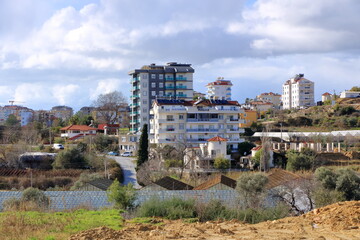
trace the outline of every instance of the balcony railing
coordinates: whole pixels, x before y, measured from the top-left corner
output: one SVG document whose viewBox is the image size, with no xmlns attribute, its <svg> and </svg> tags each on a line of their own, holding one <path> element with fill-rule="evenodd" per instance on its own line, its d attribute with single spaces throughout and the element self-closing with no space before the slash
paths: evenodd
<svg viewBox="0 0 360 240">
<path fill-rule="evenodd" d="M 176 88 L 179 89 L 187 89 L 187 86 L 179 85 L 177 85 Z"/>
<path fill-rule="evenodd" d="M 188 129 L 185 131 L 190 132 L 218 132 L 219 130 L 220 129 L 215 129 L 203 128 L 199 128 L 197 129 Z"/>
<path fill-rule="evenodd" d="M 187 81 L 187 78 L 185 77 L 176 77 L 176 80 L 181 81 Z"/>
<path fill-rule="evenodd" d="M 191 118 L 189 119 L 188 117 L 187 122 L 217 122 L 220 120 L 216 118 L 217 119 L 191 119 Z"/>
<path fill-rule="evenodd" d="M 187 94 L 176 94 L 177 97 L 187 97 Z"/>
</svg>

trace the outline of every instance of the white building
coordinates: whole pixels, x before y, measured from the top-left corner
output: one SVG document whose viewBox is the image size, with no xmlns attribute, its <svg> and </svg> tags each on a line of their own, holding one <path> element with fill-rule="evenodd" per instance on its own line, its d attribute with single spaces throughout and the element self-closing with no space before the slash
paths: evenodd
<svg viewBox="0 0 360 240">
<path fill-rule="evenodd" d="M 239 127 L 239 123 L 245 123 L 239 117 L 239 113 L 245 112 L 240 107 L 238 101 L 216 100 L 200 100 L 196 101 L 174 100 L 157 99 L 154 102 L 151 112 L 154 118 L 150 120 L 150 142 L 157 144 L 169 144 L 173 145 L 182 144 L 186 144 L 186 146 L 198 146 L 203 143 L 206 143 L 208 139 L 218 136 L 227 140 L 227 145 L 229 150 L 238 150 L 238 143 L 243 142 L 239 135 L 245 131 Z"/>
<path fill-rule="evenodd" d="M 222 80 L 224 79 L 220 78 L 219 79 L 206 85 L 207 89 L 207 98 L 210 99 L 229 100 L 231 100 L 231 88 L 232 84 L 231 81 L 227 80 Z"/>
<path fill-rule="evenodd" d="M 333 95 L 327 92 L 326 91 L 323 95 L 322 93 L 322 102 L 328 101 L 332 101 L 333 99 Z"/>
<path fill-rule="evenodd" d="M 69 125 L 71 126 L 64 127 L 60 129 L 62 138 L 67 138 L 70 140 L 76 140 L 80 138 L 82 138 L 89 135 L 96 135 L 97 128 L 90 127 L 86 125 Z"/>
<path fill-rule="evenodd" d="M 304 78 L 304 74 L 298 74 L 292 78 L 288 80 L 283 84 L 282 95 L 283 109 L 287 109 L 304 107 L 315 106 L 314 99 L 314 82 Z"/>
<path fill-rule="evenodd" d="M 131 132 L 134 133 L 139 132 L 144 124 L 149 124 L 150 115 L 149 114 L 153 101 L 157 98 L 180 99 L 189 100 L 193 100 L 193 76 L 194 70 L 191 66 L 191 64 L 183 64 L 174 62 L 170 62 L 165 65 L 160 65 L 152 64 L 144 66 L 142 68 L 133 70 L 129 72 L 131 79 L 130 84 L 131 82 L 131 100 L 130 109 L 131 107 L 130 118 Z"/>
<path fill-rule="evenodd" d="M 360 92 L 351 91 L 347 90 L 346 90 L 342 92 L 341 91 L 340 98 L 355 98 L 360 97 Z"/>
<path fill-rule="evenodd" d="M 275 107 L 279 107 L 281 104 L 281 95 L 276 93 L 270 92 L 268 93 L 262 93 L 256 97 L 256 100 L 259 101 L 272 103 Z"/>
<path fill-rule="evenodd" d="M 20 121 L 21 126 L 25 126 L 31 122 L 33 115 L 33 110 L 26 107 L 15 105 L 7 105 L 3 107 L 0 107 L 0 124 L 4 124 L 10 115 L 14 115 L 18 121 Z"/>
</svg>

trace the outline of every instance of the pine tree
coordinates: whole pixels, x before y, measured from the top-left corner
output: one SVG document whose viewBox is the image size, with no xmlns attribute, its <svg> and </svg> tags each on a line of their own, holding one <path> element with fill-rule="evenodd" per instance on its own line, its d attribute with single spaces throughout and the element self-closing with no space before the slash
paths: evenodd
<svg viewBox="0 0 360 240">
<path fill-rule="evenodd" d="M 148 128 L 147 124 L 144 124 L 142 130 L 142 131 L 139 142 L 139 146 L 137 163 L 137 167 L 138 167 L 146 161 L 148 160 Z"/>
</svg>

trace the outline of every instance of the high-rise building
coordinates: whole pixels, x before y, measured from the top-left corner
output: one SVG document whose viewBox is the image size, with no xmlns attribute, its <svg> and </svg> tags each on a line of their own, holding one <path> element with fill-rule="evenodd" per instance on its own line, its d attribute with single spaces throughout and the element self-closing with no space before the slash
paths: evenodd
<svg viewBox="0 0 360 240">
<path fill-rule="evenodd" d="M 232 84 L 231 81 L 227 80 L 224 80 L 223 78 L 219 78 L 214 82 L 212 82 L 206 85 L 207 89 L 207 98 L 210 99 L 229 100 L 231 100 L 231 88 Z"/>
<path fill-rule="evenodd" d="M 304 107 L 315 106 L 314 99 L 314 82 L 304 78 L 304 74 L 297 74 L 292 78 L 288 80 L 283 84 L 282 95 L 283 109 L 299 108 Z"/>
<path fill-rule="evenodd" d="M 193 76 L 194 70 L 191 66 L 191 64 L 182 64 L 174 62 L 170 62 L 165 65 L 160 65 L 152 64 L 144 66 L 142 68 L 133 70 L 129 72 L 131 79 L 131 105 L 130 103 L 131 111 L 130 118 L 131 132 L 138 132 L 145 123 L 149 125 L 150 115 L 150 111 L 153 101 L 158 98 L 192 100 L 193 96 Z"/>
</svg>

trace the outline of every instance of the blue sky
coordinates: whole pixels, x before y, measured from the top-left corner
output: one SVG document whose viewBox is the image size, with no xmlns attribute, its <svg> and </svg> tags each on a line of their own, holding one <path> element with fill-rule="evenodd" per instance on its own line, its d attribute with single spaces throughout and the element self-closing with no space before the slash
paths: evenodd
<svg viewBox="0 0 360 240">
<path fill-rule="evenodd" d="M 360 16 L 360 0 L 342 0 L 340 6 L 337 0 L 228 0 L 224 1 L 206 0 L 193 1 L 189 0 L 101 0 L 97 1 L 85 0 L 0 0 L 0 106 L 7 104 L 9 100 L 23 101 L 22 105 L 35 109 L 48 109 L 56 105 L 69 105 L 77 111 L 80 107 L 90 105 L 99 94 L 117 90 L 129 97 L 130 91 L 128 71 L 151 63 L 164 64 L 171 61 L 186 63 L 192 63 L 195 69 L 194 82 L 195 90 L 204 92 L 206 83 L 222 77 L 233 81 L 233 98 L 241 102 L 260 93 L 271 91 L 281 93 L 281 86 L 284 81 L 298 73 L 304 73 L 307 78 L 315 82 L 315 92 L 318 100 L 323 92 L 339 92 L 360 84 L 360 52 Z"/>
</svg>

